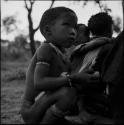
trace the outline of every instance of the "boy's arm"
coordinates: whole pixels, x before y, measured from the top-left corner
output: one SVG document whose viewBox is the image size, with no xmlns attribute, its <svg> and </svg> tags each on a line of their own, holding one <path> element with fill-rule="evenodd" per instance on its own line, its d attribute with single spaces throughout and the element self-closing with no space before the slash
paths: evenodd
<svg viewBox="0 0 124 125">
<path fill-rule="evenodd" d="M 34 78 L 35 88 L 41 90 L 41 91 L 54 90 L 64 86 L 69 86 L 68 79 L 65 77 L 48 77 L 47 75 L 49 70 L 49 66 L 43 64 L 39 64 L 37 65 L 36 66 L 34 76 Z"/>
<path fill-rule="evenodd" d="M 49 48 L 44 48 L 47 49 L 47 51 L 45 51 L 45 57 L 47 57 L 45 61 L 46 62 L 42 61 L 42 59 L 44 54 L 43 49 L 43 47 L 41 50 L 40 48 L 38 52 L 37 53 L 37 58 L 39 61 L 36 65 L 36 66 L 34 74 L 34 80 L 35 88 L 41 91 L 53 90 L 57 89 L 61 87 L 68 86 L 70 86 L 70 79 L 74 87 L 76 83 L 77 84 L 83 84 L 84 87 L 86 82 L 87 85 L 87 83 L 91 83 L 95 82 L 95 84 L 98 80 L 98 77 L 95 76 L 88 73 L 80 72 L 82 73 L 76 73 L 69 76 L 71 77 L 48 77 L 49 68 L 50 64 L 50 62 L 52 59 L 53 58 L 49 55 L 51 55 L 50 51 L 51 52 Z"/>
<path fill-rule="evenodd" d="M 67 86 L 69 85 L 68 80 L 66 77 L 49 77 L 49 73 L 48 75 L 49 72 L 50 64 L 52 60 L 52 51 L 50 47 L 46 45 L 47 46 L 38 49 L 37 52 L 37 63 L 35 68 L 34 77 L 34 82 L 35 88 L 41 91 L 54 90 L 59 88 L 60 87 Z"/>
</svg>

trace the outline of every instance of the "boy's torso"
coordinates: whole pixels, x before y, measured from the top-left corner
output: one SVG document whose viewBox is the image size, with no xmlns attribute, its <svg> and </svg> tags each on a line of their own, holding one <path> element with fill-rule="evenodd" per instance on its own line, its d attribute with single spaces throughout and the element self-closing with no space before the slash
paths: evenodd
<svg viewBox="0 0 124 125">
<path fill-rule="evenodd" d="M 40 91 L 36 91 L 34 88 L 34 74 L 35 66 L 38 64 L 36 64 L 38 60 L 37 59 L 37 50 L 36 52 L 31 60 L 30 64 L 27 71 L 26 80 L 26 92 L 25 90 L 24 100 L 25 100 L 29 101 L 33 103 L 38 94 L 41 93 Z M 49 54 L 52 54 L 52 60 L 50 61 L 49 72 L 47 77 L 59 77 L 62 72 L 67 72 L 69 69 L 69 62 L 65 59 L 63 59 L 61 55 L 60 55 L 58 51 L 56 51 L 53 47 L 52 50 Z M 43 48 L 41 47 L 45 45 L 43 44 L 50 44 L 48 43 L 42 43 L 40 47 L 41 50 Z M 45 55 L 46 57 L 49 55 Z M 52 47 L 51 45 L 48 46 Z M 45 58 L 44 60 L 46 60 Z"/>
<path fill-rule="evenodd" d="M 55 46 L 51 43 L 46 43 L 44 44 L 49 44 L 52 49 L 51 53 L 50 53 L 52 56 L 51 65 L 50 63 L 49 72 L 49 76 L 53 77 L 57 77 L 58 76 L 59 77 L 62 72 L 68 72 L 70 63 L 68 59 L 66 58 L 65 54 L 64 54 Z"/>
</svg>

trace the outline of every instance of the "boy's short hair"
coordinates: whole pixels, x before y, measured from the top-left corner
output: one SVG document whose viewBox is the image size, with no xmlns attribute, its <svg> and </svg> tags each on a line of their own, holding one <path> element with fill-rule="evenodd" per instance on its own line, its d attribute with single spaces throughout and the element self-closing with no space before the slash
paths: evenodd
<svg viewBox="0 0 124 125">
<path fill-rule="evenodd" d="M 76 15 L 74 11 L 68 8 L 64 7 L 53 7 L 55 8 L 51 8 L 45 11 L 41 19 L 40 24 L 40 30 L 43 35 L 44 35 L 43 30 L 45 25 L 46 26 L 47 24 L 51 24 L 52 23 L 61 16 L 61 14 L 65 13 L 69 13 L 70 12 L 75 14 Z M 76 17 L 77 19 L 77 16 Z"/>
<path fill-rule="evenodd" d="M 101 12 L 99 13 L 98 13 L 95 15 L 91 16 L 91 17 L 88 22 L 88 27 L 90 31 L 91 31 L 93 35 L 104 35 L 102 34 L 106 31 L 110 32 L 113 22 L 112 17 L 109 15 L 107 14 L 109 13 Z"/>
<path fill-rule="evenodd" d="M 82 25 L 84 28 L 84 34 L 87 36 L 91 35 L 90 34 L 90 32 L 88 26 L 85 25 L 85 24 L 79 23 L 81 24 L 77 24 L 77 33 Z"/>
</svg>

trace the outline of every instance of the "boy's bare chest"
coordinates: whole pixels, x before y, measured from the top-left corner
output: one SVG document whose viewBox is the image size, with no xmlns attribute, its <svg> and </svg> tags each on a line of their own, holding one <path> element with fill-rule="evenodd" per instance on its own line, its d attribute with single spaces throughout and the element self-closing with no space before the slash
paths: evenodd
<svg viewBox="0 0 124 125">
<path fill-rule="evenodd" d="M 50 68 L 50 74 L 55 76 L 59 76 L 62 72 L 68 72 L 70 65 L 70 61 L 69 63 L 68 59 L 65 59 L 60 56 L 56 54 L 55 53 L 52 59 L 52 62 Z"/>
</svg>

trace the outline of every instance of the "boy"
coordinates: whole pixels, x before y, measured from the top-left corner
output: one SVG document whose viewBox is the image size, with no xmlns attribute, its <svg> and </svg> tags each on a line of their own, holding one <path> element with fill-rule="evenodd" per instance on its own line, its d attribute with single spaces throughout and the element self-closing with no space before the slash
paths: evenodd
<svg viewBox="0 0 124 125">
<path fill-rule="evenodd" d="M 24 96 L 24 98 L 21 110 L 21 114 L 23 118 L 23 120 L 27 123 L 42 123 L 47 124 L 47 123 L 51 124 L 57 122 L 57 120 L 61 120 L 75 104 L 77 96 L 75 86 L 75 81 L 77 81 L 76 83 L 80 85 L 80 81 L 84 81 L 84 85 L 86 83 L 92 82 L 90 81 L 96 82 L 97 80 L 96 76 L 93 76 L 89 74 L 81 72 L 80 74 L 74 74 L 70 76 L 66 76 L 62 77 L 61 74 L 63 72 L 68 72 L 69 70 L 69 63 L 66 59 L 63 53 L 64 53 L 64 48 L 67 48 L 71 46 L 76 37 L 77 16 L 76 16 L 75 12 L 68 8 L 64 7 L 57 7 L 49 9 L 43 14 L 40 24 L 40 30 L 46 39 L 47 40 L 43 43 L 41 45 L 37 50 L 31 61 L 31 62 L 27 71 L 26 78 L 26 90 Z M 39 96 L 41 92 L 45 92 L 41 95 Z"/>
</svg>

